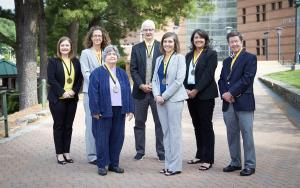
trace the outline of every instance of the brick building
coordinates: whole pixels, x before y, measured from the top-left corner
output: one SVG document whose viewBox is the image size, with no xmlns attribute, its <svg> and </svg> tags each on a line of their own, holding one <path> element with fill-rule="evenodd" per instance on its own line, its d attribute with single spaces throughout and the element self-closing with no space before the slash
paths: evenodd
<svg viewBox="0 0 300 188">
<path fill-rule="evenodd" d="M 289 62 L 294 61 L 295 33 L 295 9 L 293 0 L 237 0 L 237 30 L 244 34 L 244 45 L 247 49 L 249 51 L 257 55 L 258 60 L 279 60 L 282 62 Z"/>
</svg>

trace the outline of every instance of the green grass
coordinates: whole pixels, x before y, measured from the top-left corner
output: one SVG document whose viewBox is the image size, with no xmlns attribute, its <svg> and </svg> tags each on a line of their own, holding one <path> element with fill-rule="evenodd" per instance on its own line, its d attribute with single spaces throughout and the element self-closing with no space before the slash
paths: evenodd
<svg viewBox="0 0 300 188">
<path fill-rule="evenodd" d="M 295 70 L 293 71 L 286 71 L 274 73 L 272 73 L 265 76 L 273 79 L 276 80 L 277 80 L 300 89 L 300 70 Z"/>
</svg>

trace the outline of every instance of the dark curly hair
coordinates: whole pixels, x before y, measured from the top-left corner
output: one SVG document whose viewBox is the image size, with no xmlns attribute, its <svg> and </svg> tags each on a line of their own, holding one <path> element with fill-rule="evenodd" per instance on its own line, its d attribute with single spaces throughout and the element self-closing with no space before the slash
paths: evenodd
<svg viewBox="0 0 300 188">
<path fill-rule="evenodd" d="M 102 33 L 102 38 L 101 49 L 103 49 L 108 45 L 109 45 L 111 41 L 108 34 L 105 29 L 101 27 L 96 25 L 97 26 L 92 26 L 86 35 L 84 40 L 83 44 L 85 47 L 86 48 L 91 48 L 93 44 L 92 40 L 93 32 L 96 30 L 100 30 Z"/>
</svg>

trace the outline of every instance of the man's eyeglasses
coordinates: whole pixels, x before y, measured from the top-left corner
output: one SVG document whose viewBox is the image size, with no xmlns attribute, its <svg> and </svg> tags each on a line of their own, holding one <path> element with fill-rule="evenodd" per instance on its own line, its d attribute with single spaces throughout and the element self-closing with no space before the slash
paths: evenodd
<svg viewBox="0 0 300 188">
<path fill-rule="evenodd" d="M 154 31 L 154 29 L 143 29 L 144 32 L 150 32 Z"/>
</svg>

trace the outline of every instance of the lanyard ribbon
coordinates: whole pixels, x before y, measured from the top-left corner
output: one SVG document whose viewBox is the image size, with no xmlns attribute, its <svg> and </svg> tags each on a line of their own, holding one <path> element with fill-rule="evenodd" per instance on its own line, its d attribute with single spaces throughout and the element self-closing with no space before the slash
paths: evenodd
<svg viewBox="0 0 300 188">
<path fill-rule="evenodd" d="M 70 77 L 71 75 L 72 70 L 71 59 L 70 62 L 70 72 L 64 60 L 62 59 L 64 58 L 61 59 L 67 71 L 68 76 Z"/>
<path fill-rule="evenodd" d="M 94 49 L 94 52 L 96 56 L 97 60 L 100 66 L 101 64 L 102 66 L 102 52 L 100 49 L 100 53 L 97 53 Z"/>
<path fill-rule="evenodd" d="M 164 62 L 165 56 L 163 60 L 164 66 L 164 71 L 163 69 L 164 77 L 165 79 L 166 77 L 166 75 L 169 63 L 171 58 L 175 52 L 171 53 L 173 54 L 168 58 L 168 60 L 166 64 L 164 63 L 165 61 Z"/>
<path fill-rule="evenodd" d="M 113 75 L 109 67 L 105 64 L 104 65 L 107 70 L 108 70 L 109 74 L 112 79 L 112 80 L 116 86 L 116 81 L 117 79 L 114 74 Z"/>
<path fill-rule="evenodd" d="M 198 60 L 204 49 L 203 47 L 200 52 L 197 56 L 195 56 L 196 54 L 196 49 L 194 52 L 193 63 L 193 67 L 195 67 L 198 61 Z"/>
<path fill-rule="evenodd" d="M 235 56 L 231 62 L 230 70 L 232 70 L 233 65 L 235 64 L 236 60 L 240 54 L 242 50 L 242 47 L 237 54 Z"/>
<path fill-rule="evenodd" d="M 149 49 L 147 45 L 146 46 L 146 42 L 145 41 L 145 45 L 148 58 L 150 58 L 151 55 L 154 47 L 154 43 L 152 44 L 150 52 L 149 53 Z"/>
</svg>

